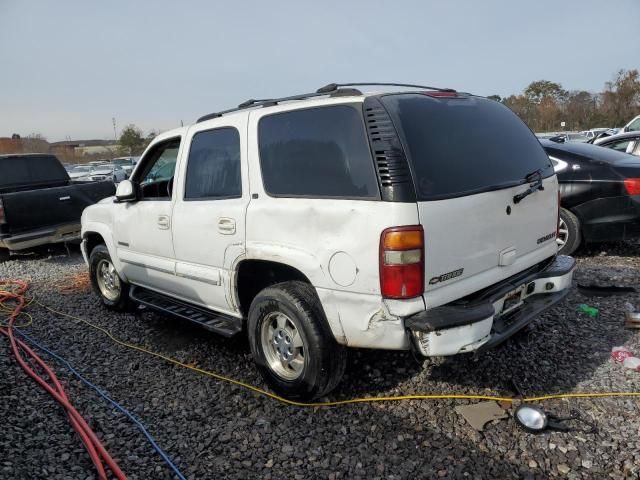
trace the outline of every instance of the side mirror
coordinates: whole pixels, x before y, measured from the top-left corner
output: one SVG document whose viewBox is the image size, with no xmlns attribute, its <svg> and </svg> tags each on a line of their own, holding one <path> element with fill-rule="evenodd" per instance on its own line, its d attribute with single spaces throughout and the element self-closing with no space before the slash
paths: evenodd
<svg viewBox="0 0 640 480">
<path fill-rule="evenodd" d="M 135 189 L 133 183 L 129 180 L 124 180 L 119 183 L 117 188 L 115 197 L 117 202 L 127 202 L 136 200 L 136 194 Z"/>
<path fill-rule="evenodd" d="M 622 131 L 625 132 L 629 132 L 630 130 L 631 129 L 627 126 L 625 126 Z"/>
</svg>

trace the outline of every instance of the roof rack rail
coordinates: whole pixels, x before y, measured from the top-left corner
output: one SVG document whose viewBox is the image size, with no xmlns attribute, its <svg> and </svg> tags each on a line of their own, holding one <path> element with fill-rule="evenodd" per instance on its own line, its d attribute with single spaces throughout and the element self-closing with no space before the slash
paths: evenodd
<svg viewBox="0 0 640 480">
<path fill-rule="evenodd" d="M 272 106 L 282 102 L 300 100 L 322 96 L 336 96 L 359 95 L 363 94 L 360 90 L 353 88 L 340 88 L 344 87 L 369 86 L 391 86 L 423 89 L 444 92 L 456 92 L 456 90 L 448 88 L 440 88 L 413 84 L 368 82 L 362 82 L 358 83 L 332 83 L 320 88 L 314 92 L 284 97 L 267 99 L 250 99 L 241 103 L 236 107 L 221 111 L 208 114 L 197 119 L 197 123 L 219 117 L 225 114 L 253 107 L 259 107 Z"/>
<path fill-rule="evenodd" d="M 259 107 L 272 106 L 282 102 L 298 100 L 302 100 L 310 98 L 331 95 L 329 96 L 350 95 L 360 95 L 363 93 L 356 89 L 344 89 L 344 91 L 337 88 L 327 92 L 314 92 L 284 97 L 267 99 L 250 99 L 240 103 L 237 107 L 217 112 L 211 113 L 199 118 L 196 123 L 199 123 L 210 119 L 219 117 L 225 114 L 253 107 Z"/>
<path fill-rule="evenodd" d="M 373 82 L 361 82 L 357 83 L 331 83 L 320 88 L 315 92 L 320 93 L 330 93 L 336 90 L 341 87 L 366 86 L 393 86 L 413 88 L 418 88 L 446 92 L 455 92 L 455 90 L 450 88 L 441 88 L 421 85 L 397 83 Z"/>
</svg>

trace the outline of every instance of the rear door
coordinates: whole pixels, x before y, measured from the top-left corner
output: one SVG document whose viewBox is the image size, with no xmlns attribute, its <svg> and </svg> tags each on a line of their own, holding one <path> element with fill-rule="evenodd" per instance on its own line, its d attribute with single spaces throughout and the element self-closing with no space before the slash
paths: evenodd
<svg viewBox="0 0 640 480">
<path fill-rule="evenodd" d="M 482 98 L 463 95 L 441 97 L 424 94 L 385 95 L 382 100 L 391 115 L 408 157 L 416 189 L 420 221 L 425 231 L 425 296 L 428 307 L 440 305 L 500 281 L 554 255 L 557 250 L 555 239 L 557 220 L 558 186 L 551 162 L 533 133 L 508 109 L 497 102 Z M 517 203 L 514 196 L 527 190 L 537 176 L 542 179 L 544 189 L 536 191 Z"/>
</svg>

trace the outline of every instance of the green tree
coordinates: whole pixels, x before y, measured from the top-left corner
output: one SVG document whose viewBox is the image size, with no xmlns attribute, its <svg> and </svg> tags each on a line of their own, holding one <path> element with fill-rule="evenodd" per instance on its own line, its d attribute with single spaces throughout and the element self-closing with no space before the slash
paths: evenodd
<svg viewBox="0 0 640 480">
<path fill-rule="evenodd" d="M 531 102 L 535 104 L 539 104 L 546 98 L 551 98 L 557 102 L 561 102 L 565 100 L 567 93 L 562 87 L 561 84 L 545 80 L 540 80 L 532 82 L 525 90 L 524 94 L 529 100 Z"/>
<path fill-rule="evenodd" d="M 144 149 L 147 143 L 147 141 L 143 134 L 142 130 L 133 124 L 129 124 L 123 128 L 118 142 L 121 152 L 131 155 L 139 155 Z"/>
<path fill-rule="evenodd" d="M 621 127 L 640 112 L 640 74 L 637 69 L 626 71 L 622 69 L 616 73 L 615 78 L 611 81 L 606 83 L 604 92 L 602 94 L 602 107 L 603 113 L 612 127 Z"/>
</svg>

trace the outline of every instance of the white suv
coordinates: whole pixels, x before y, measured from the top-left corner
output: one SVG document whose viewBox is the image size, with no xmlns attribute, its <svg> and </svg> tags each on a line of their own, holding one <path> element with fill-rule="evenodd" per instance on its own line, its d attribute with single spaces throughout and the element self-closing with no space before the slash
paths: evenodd
<svg viewBox="0 0 640 480">
<path fill-rule="evenodd" d="M 193 125 L 162 133 L 149 145 L 129 179 L 120 183 L 115 197 L 85 209 L 82 219 L 83 253 L 90 269 L 93 286 L 106 306 L 120 311 L 140 304 L 196 322 L 227 337 L 246 331 L 257 366 L 272 389 L 290 398 L 309 399 L 324 395 L 338 384 L 345 368 L 346 347 L 404 350 L 411 349 L 427 357 L 482 351 L 508 338 L 568 293 L 574 265 L 572 257 L 557 256 L 558 184 L 550 161 L 534 135 L 509 109 L 494 101 L 450 90 L 402 85 L 394 93 L 362 93 L 351 85 L 331 84 L 311 94 L 243 103 L 236 109 L 208 115 Z"/>
</svg>

